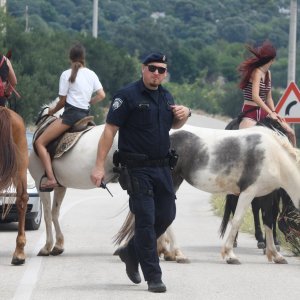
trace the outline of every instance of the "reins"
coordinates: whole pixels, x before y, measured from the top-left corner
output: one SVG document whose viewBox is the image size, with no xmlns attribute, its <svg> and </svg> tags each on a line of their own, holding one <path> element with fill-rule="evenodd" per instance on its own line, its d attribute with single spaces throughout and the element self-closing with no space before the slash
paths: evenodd
<svg viewBox="0 0 300 300">
<path fill-rule="evenodd" d="M 44 118 L 45 120 L 48 116 L 49 118 L 49 114 L 43 115 L 43 111 L 44 113 L 45 109 L 49 109 L 50 107 L 48 106 L 46 106 L 42 108 L 38 115 L 37 119 L 35 123 L 35 125 L 38 125 L 42 120 L 44 123 Z"/>
</svg>

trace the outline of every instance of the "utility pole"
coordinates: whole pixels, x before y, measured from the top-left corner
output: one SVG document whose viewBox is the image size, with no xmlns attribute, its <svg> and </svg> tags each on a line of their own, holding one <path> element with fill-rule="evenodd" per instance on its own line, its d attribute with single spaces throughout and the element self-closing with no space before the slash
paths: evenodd
<svg viewBox="0 0 300 300">
<path fill-rule="evenodd" d="M 0 10 L 2 10 L 5 15 L 7 8 L 6 0 L 0 0 Z M 2 27 L 3 25 L 2 34 L 4 34 L 5 36 L 6 32 L 6 24 L 5 22 L 7 21 L 1 20 L 0 23 L 0 27 Z"/>
<path fill-rule="evenodd" d="M 97 38 L 98 34 L 98 0 L 93 0 L 93 21 L 92 34 L 94 38 Z"/>
<path fill-rule="evenodd" d="M 6 0 L 0 0 L 0 7 L 4 7 L 4 12 L 6 12 Z"/>
<path fill-rule="evenodd" d="M 28 10 L 28 5 L 26 5 L 25 10 L 25 32 L 29 32 L 29 25 L 28 27 L 29 23 Z"/>
<path fill-rule="evenodd" d="M 296 68 L 296 47 L 297 39 L 296 35 L 297 23 L 297 0 L 291 0 L 290 5 L 290 18 L 289 39 L 289 43 L 288 64 L 288 72 L 287 87 L 291 82 L 295 82 Z M 295 131 L 295 124 L 291 124 L 291 126 Z"/>
<path fill-rule="evenodd" d="M 291 81 L 295 82 L 296 66 L 296 48 L 297 40 L 296 36 L 297 24 L 297 0 L 291 0 L 290 5 L 290 19 L 289 40 L 289 44 L 288 65 L 288 76 L 287 84 L 288 86 Z"/>
</svg>

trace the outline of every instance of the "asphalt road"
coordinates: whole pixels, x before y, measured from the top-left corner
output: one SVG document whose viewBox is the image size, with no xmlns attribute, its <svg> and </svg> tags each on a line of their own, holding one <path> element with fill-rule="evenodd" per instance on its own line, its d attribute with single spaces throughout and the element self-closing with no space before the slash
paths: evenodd
<svg viewBox="0 0 300 300">
<path fill-rule="evenodd" d="M 0 225 L 0 299 L 35 300 L 123 299 L 232 299 L 300 299 L 300 259 L 293 257 L 288 253 L 283 253 L 288 261 L 288 265 L 278 265 L 268 262 L 262 251 L 257 249 L 255 239 L 247 234 L 239 233 L 239 246 L 235 251 L 242 263 L 241 265 L 228 265 L 221 259 L 220 252 L 223 241 L 217 236 L 221 220 L 213 214 L 209 200 L 211 195 L 198 190 L 184 183 L 177 193 L 177 215 L 174 226 L 178 242 L 182 250 L 191 260 L 190 264 L 161 261 L 164 281 L 167 287 L 167 294 L 149 294 L 145 281 L 136 286 L 130 282 L 125 273 L 125 266 L 118 257 L 112 255 L 115 249 L 111 239 L 119 229 L 127 213 L 127 194 L 116 184 L 108 184 L 114 196 L 113 198 L 103 189 L 85 190 L 68 189 L 62 208 L 60 220 L 65 239 L 65 251 L 61 256 L 37 257 L 36 255 L 45 242 L 45 228 L 43 223 L 38 231 L 27 232 L 27 243 L 26 248 L 27 258 L 25 266 L 11 266 L 10 263 L 15 244 L 16 232 L 16 224 Z M 208 120 L 203 126 L 202 122 L 207 117 L 200 117 L 200 126 L 219 128 L 225 124 L 220 121 Z M 192 126 L 198 120 L 194 115 L 189 121 Z"/>
</svg>

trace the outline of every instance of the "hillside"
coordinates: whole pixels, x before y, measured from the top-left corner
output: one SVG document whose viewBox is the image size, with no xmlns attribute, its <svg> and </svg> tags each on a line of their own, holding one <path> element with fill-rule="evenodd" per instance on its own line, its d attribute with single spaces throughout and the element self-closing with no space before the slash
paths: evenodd
<svg viewBox="0 0 300 300">
<path fill-rule="evenodd" d="M 241 106 L 241 93 L 237 86 L 238 80 L 237 67 L 247 54 L 244 43 L 258 44 L 269 38 L 278 50 L 276 61 L 272 67 L 273 96 L 276 103 L 286 85 L 287 79 L 288 35 L 289 29 L 289 0 L 252 0 L 246 1 L 234 0 L 212 1 L 198 0 L 99 0 L 98 40 L 91 37 L 93 0 L 7 0 L 7 22 L 6 31 L 0 29 L 0 48 L 3 52 L 13 48 L 13 60 L 19 82 L 18 86 L 24 99 L 31 102 L 29 106 L 23 101 L 17 102 L 26 119 L 32 120 L 38 107 L 46 101 L 53 100 L 57 94 L 57 84 L 60 72 L 68 66 L 67 52 L 70 45 L 75 41 L 80 41 L 87 47 L 87 62 L 100 77 L 108 96 L 103 105 L 108 105 L 110 96 L 119 88 L 140 75 L 140 59 L 151 50 L 160 50 L 168 55 L 169 82 L 165 85 L 173 94 L 177 102 L 208 113 L 234 117 L 239 113 Z M 296 66 L 296 79 L 300 74 L 300 67 Z M 300 64 L 299 54 L 296 65 Z M 0 11 L 0 20 L 4 19 Z M 24 13 L 27 5 L 27 15 Z M 98 112 L 99 120 L 102 114 Z"/>
</svg>

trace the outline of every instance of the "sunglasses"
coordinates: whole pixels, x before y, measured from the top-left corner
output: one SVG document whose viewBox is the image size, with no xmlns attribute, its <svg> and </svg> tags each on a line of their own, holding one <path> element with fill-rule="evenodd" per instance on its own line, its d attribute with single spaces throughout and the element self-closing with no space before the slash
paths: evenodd
<svg viewBox="0 0 300 300">
<path fill-rule="evenodd" d="M 157 70 L 159 74 L 164 74 L 166 72 L 167 68 L 155 66 L 153 65 L 147 65 L 148 69 L 151 73 L 153 73 Z"/>
</svg>

